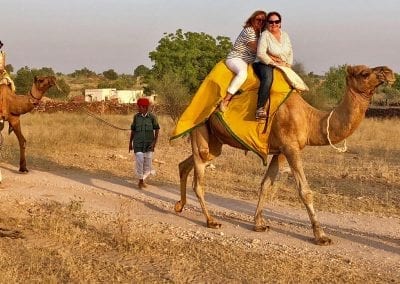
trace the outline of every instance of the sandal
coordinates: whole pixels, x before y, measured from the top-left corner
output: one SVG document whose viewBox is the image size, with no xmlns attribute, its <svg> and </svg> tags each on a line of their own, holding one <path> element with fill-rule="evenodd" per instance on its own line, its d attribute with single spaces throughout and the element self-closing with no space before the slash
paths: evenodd
<svg viewBox="0 0 400 284">
<path fill-rule="evenodd" d="M 256 114 L 256 119 L 265 119 L 267 118 L 267 114 L 265 109 L 263 108 L 265 107 L 261 107 L 257 109 Z"/>
</svg>

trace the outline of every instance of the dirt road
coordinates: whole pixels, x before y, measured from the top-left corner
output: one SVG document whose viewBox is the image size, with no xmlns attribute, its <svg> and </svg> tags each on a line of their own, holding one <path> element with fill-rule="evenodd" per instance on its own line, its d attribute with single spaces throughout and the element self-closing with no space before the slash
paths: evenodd
<svg viewBox="0 0 400 284">
<path fill-rule="evenodd" d="M 277 203 L 268 205 L 265 211 L 270 227 L 269 232 L 259 233 L 252 231 L 252 219 L 256 204 L 255 200 L 241 200 L 228 196 L 206 195 L 206 199 L 213 214 L 222 224 L 222 228 L 217 230 L 205 228 L 205 220 L 196 198 L 191 190 L 188 190 L 189 197 L 187 206 L 181 214 L 176 214 L 173 209 L 175 202 L 180 199 L 177 185 L 158 184 L 154 181 L 144 190 L 138 190 L 134 180 L 124 180 L 79 172 L 74 170 L 40 171 L 32 170 L 27 174 L 20 174 L 15 167 L 8 164 L 1 164 L 3 180 L 0 191 L 0 202 L 11 204 L 26 204 L 33 201 L 42 201 L 55 200 L 61 202 L 67 202 L 78 199 L 83 200 L 85 210 L 112 214 L 117 213 L 123 203 L 130 203 L 131 216 L 138 220 L 144 220 L 149 223 L 162 224 L 168 228 L 167 232 L 160 230 L 159 234 L 171 234 L 178 238 L 196 241 L 203 238 L 213 239 L 242 247 L 249 251 L 259 251 L 268 248 L 275 248 L 292 256 L 294 261 L 302 256 L 313 258 L 314 265 L 337 265 L 348 267 L 348 271 L 354 269 L 377 275 L 377 279 L 371 278 L 374 282 L 386 281 L 399 282 L 400 276 L 400 220 L 396 218 L 383 218 L 369 215 L 341 214 L 318 212 L 318 217 L 326 232 L 333 240 L 334 244 L 325 248 L 313 244 L 313 238 L 309 220 L 305 210 L 300 210 Z"/>
</svg>

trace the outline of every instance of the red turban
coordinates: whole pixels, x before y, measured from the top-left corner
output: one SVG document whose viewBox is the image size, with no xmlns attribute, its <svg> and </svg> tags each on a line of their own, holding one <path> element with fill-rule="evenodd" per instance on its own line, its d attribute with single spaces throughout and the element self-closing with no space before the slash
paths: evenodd
<svg viewBox="0 0 400 284">
<path fill-rule="evenodd" d="M 148 99 L 143 97 L 139 98 L 137 101 L 137 105 L 140 106 L 149 106 L 150 103 Z"/>
</svg>

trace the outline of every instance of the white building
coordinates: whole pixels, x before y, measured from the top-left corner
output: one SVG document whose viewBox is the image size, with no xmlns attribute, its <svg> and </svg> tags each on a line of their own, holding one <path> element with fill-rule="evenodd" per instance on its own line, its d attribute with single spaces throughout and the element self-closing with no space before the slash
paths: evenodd
<svg viewBox="0 0 400 284">
<path fill-rule="evenodd" d="M 143 90 L 118 90 L 110 88 L 107 88 L 103 89 L 86 89 L 85 92 L 85 102 L 107 101 L 108 100 L 117 99 L 119 103 L 136 103 L 137 99 L 143 96 Z"/>
<path fill-rule="evenodd" d="M 128 104 L 129 103 L 136 103 L 137 99 L 143 96 L 143 90 L 117 90 L 115 95 L 116 96 L 111 98 L 117 98 L 119 103 L 124 103 Z"/>
<path fill-rule="evenodd" d="M 116 89 L 108 88 L 106 89 L 85 89 L 85 102 L 92 102 L 105 101 L 109 100 L 114 96 L 116 95 Z"/>
</svg>

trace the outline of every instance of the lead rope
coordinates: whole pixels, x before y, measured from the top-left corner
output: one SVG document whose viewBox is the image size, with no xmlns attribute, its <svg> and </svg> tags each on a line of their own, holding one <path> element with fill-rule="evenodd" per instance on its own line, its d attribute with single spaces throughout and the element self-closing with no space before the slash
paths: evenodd
<svg viewBox="0 0 400 284">
<path fill-rule="evenodd" d="M 91 112 L 82 106 L 80 106 L 80 109 L 84 111 L 86 114 L 99 121 L 105 124 L 106 125 L 118 130 L 126 131 L 130 131 L 132 129 L 130 128 L 122 128 L 111 123 L 103 119 L 97 115 L 95 113 Z M 154 103 L 151 107 L 151 111 L 150 109 L 149 112 L 154 112 L 155 110 L 155 105 Z"/>
<path fill-rule="evenodd" d="M 83 110 L 86 114 L 99 121 L 105 124 L 106 125 L 118 130 L 127 131 L 131 130 L 131 128 L 122 128 L 115 125 L 101 118 L 97 115 L 93 113 L 82 107 L 81 106 L 81 110 Z"/>
<path fill-rule="evenodd" d="M 343 153 L 347 151 L 347 147 L 346 138 L 344 141 L 344 146 L 340 148 L 333 145 L 330 139 L 329 129 L 330 123 L 330 119 L 334 111 L 335 110 L 332 110 L 328 117 L 327 122 L 327 129 L 326 127 L 327 133 L 327 138 L 329 142 L 330 146 L 337 150 L 338 152 Z"/>
</svg>

